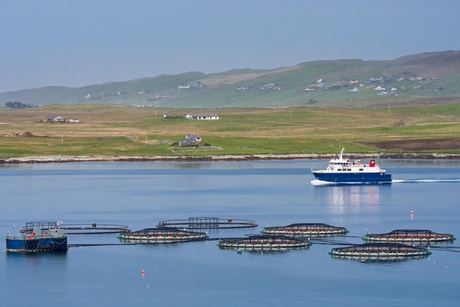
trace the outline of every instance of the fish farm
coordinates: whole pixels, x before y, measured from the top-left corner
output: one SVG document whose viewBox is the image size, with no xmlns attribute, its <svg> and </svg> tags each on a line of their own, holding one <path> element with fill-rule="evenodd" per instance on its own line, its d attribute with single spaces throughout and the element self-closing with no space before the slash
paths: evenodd
<svg viewBox="0 0 460 307">
<path fill-rule="evenodd" d="M 455 240 L 454 236 L 451 234 L 442 234 L 434 232 L 430 230 L 404 229 L 402 230 L 395 230 L 388 233 L 380 234 L 367 234 L 361 238 L 367 242 L 384 243 L 417 243 L 424 244 L 428 243 L 445 242 L 451 242 Z"/>
<path fill-rule="evenodd" d="M 308 248 L 312 243 L 307 239 L 303 239 L 284 236 L 275 236 L 259 235 L 255 235 L 244 238 L 232 238 L 220 239 L 218 243 L 219 248 L 224 249 L 242 250 L 251 251 L 282 251 L 291 249 L 295 249 Z"/>
<path fill-rule="evenodd" d="M 254 221 L 250 220 L 234 219 L 230 218 L 224 219 L 220 219 L 216 217 L 191 217 L 187 219 L 177 220 L 171 220 L 161 221 L 156 227 L 168 227 L 182 229 L 223 229 L 246 228 L 250 228 L 259 226 Z"/>
<path fill-rule="evenodd" d="M 6 251 L 20 253 L 54 252 L 67 251 L 69 247 L 119 245 L 147 245 L 180 243 L 202 241 L 218 241 L 218 248 L 223 249 L 236 250 L 239 255 L 242 251 L 253 252 L 282 252 L 292 250 L 309 248 L 314 240 L 314 244 L 339 245 L 343 247 L 333 248 L 329 253 L 332 258 L 337 258 L 359 260 L 363 262 L 393 261 L 428 257 L 431 253 L 429 244 L 441 242 L 452 243 L 455 239 L 452 234 L 438 233 L 424 229 L 402 229 L 380 234 L 367 234 L 362 237 L 352 236 L 348 238 L 361 238 L 367 242 L 363 244 L 356 244 L 332 240 L 327 237 L 345 235 L 349 232 L 345 227 L 332 226 L 324 223 L 296 223 L 285 226 L 265 227 L 261 230 L 261 234 L 248 234 L 240 238 L 235 237 L 219 236 L 221 229 L 253 228 L 258 226 L 254 221 L 228 218 L 223 220 L 216 217 L 192 217 L 181 220 L 165 220 L 160 222 L 157 227 L 143 229 L 136 231 L 132 231 L 125 225 L 92 223 L 82 224 L 64 224 L 60 222 L 28 222 L 20 230 L 18 234 L 14 233 L 14 225 L 12 235 L 8 232 L 6 238 Z M 67 244 L 67 234 L 81 235 L 116 234 L 119 241 L 118 243 L 79 243 Z M 448 248 L 455 250 L 460 248 L 453 246 Z"/>
<path fill-rule="evenodd" d="M 90 224 L 66 224 L 60 223 L 59 228 L 64 230 L 68 235 L 89 234 L 104 234 L 119 233 L 123 233 L 131 231 L 128 226 L 124 225 L 104 224 L 98 224 L 94 222 Z M 30 232 L 34 227 L 35 222 L 30 222 L 25 225 L 21 230 L 22 233 Z M 43 225 L 42 227 L 47 227 L 47 225 Z"/>
<path fill-rule="evenodd" d="M 206 233 L 200 232 L 193 232 L 182 230 L 175 228 L 168 228 L 165 227 L 161 228 L 147 228 L 142 230 L 123 233 L 118 236 L 119 240 L 131 243 L 150 244 L 154 244 L 177 243 L 184 242 L 199 241 L 206 240 L 208 237 Z"/>
<path fill-rule="evenodd" d="M 355 245 L 347 247 L 333 248 L 329 254 L 334 258 L 351 259 L 365 261 L 391 261 L 422 258 L 428 256 L 432 253 L 427 248 L 417 247 L 396 243 L 366 243 L 361 245 Z"/>
<path fill-rule="evenodd" d="M 341 235 L 348 233 L 348 230 L 344 227 L 338 227 L 329 225 L 322 223 L 298 223 L 285 226 L 266 227 L 260 232 L 264 234 L 277 235 L 281 235 L 297 237 L 309 237 Z"/>
</svg>

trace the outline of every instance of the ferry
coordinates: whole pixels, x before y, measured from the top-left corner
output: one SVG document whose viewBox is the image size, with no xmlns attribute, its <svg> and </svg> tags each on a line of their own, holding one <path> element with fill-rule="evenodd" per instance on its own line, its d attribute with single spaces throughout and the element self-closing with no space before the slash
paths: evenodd
<svg viewBox="0 0 460 307">
<path fill-rule="evenodd" d="M 368 163 L 362 163 L 361 160 L 357 160 L 351 161 L 343 157 L 344 149 L 343 147 L 340 154 L 329 161 L 328 167 L 324 170 L 311 170 L 316 179 L 321 181 L 341 184 L 341 183 L 345 184 L 349 183 L 354 184 L 380 184 L 391 183 L 392 179 L 391 174 L 387 173 L 385 169 L 381 169 L 374 159 L 370 159 Z"/>
<path fill-rule="evenodd" d="M 67 235 L 64 230 L 59 227 L 59 223 L 53 222 L 30 222 L 21 230 L 21 234 L 17 235 L 13 233 L 13 235 L 7 234 L 6 239 L 6 251 L 9 252 L 28 253 L 68 251 L 67 239 Z"/>
</svg>

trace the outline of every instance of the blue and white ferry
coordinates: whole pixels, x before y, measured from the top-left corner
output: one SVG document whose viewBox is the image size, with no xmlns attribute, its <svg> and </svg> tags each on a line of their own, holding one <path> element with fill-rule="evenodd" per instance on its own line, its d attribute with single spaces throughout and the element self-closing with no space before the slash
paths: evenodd
<svg viewBox="0 0 460 307">
<path fill-rule="evenodd" d="M 338 157 L 336 157 L 330 160 L 328 166 L 325 170 L 311 170 L 316 179 L 321 181 L 342 184 L 384 184 L 392 182 L 391 174 L 387 173 L 385 169 L 380 168 L 374 159 L 370 159 L 368 163 L 362 163 L 361 160 L 357 160 L 351 161 L 343 157 L 344 149 L 343 147 Z"/>
</svg>

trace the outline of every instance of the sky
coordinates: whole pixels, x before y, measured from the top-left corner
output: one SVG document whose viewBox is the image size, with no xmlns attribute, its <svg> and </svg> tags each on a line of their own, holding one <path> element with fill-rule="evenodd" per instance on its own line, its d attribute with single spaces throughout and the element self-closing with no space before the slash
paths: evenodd
<svg viewBox="0 0 460 307">
<path fill-rule="evenodd" d="M 48 86 L 78 87 L 115 81 L 123 81 L 166 74 L 178 74 L 190 71 L 210 73 L 246 68 L 259 69 L 272 69 L 310 61 L 343 59 L 390 60 L 406 55 L 435 51 L 460 50 L 460 0 L 314 0 L 67 0 L 0 0 L 0 92 L 6 92 Z"/>
</svg>

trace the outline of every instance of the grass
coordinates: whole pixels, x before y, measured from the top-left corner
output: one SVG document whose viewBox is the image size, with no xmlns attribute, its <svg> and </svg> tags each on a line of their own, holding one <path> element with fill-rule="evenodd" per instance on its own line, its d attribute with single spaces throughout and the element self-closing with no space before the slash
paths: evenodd
<svg viewBox="0 0 460 307">
<path fill-rule="evenodd" d="M 336 153 L 344 145 L 349 152 L 371 153 L 376 152 L 400 152 L 395 149 L 390 150 L 380 147 L 375 143 L 399 140 L 415 141 L 457 138 L 460 134 L 460 103 L 438 105 L 384 108 L 340 108 L 296 107 L 261 109 L 225 109 L 213 110 L 142 108 L 120 105 L 81 104 L 77 105 L 54 105 L 20 110 L 0 109 L 0 158 L 39 155 L 81 155 L 122 156 L 183 155 L 326 153 Z M 211 145 L 203 148 L 178 149 L 172 144 L 189 132 L 201 135 L 204 143 Z M 219 113 L 220 121 L 195 121 L 182 118 L 186 113 Z M 61 115 L 67 118 L 79 119 L 81 123 L 44 123 L 40 121 L 49 114 Z M 21 134 L 27 131 L 36 137 L 7 137 L 9 131 Z M 460 153 L 460 148 L 446 148 L 443 152 Z M 406 125 L 397 127 L 393 124 L 400 120 L 404 121 Z M 423 152 L 439 152 L 439 150 L 423 148 Z M 162 114 L 169 114 L 173 119 L 165 119 Z"/>
</svg>

